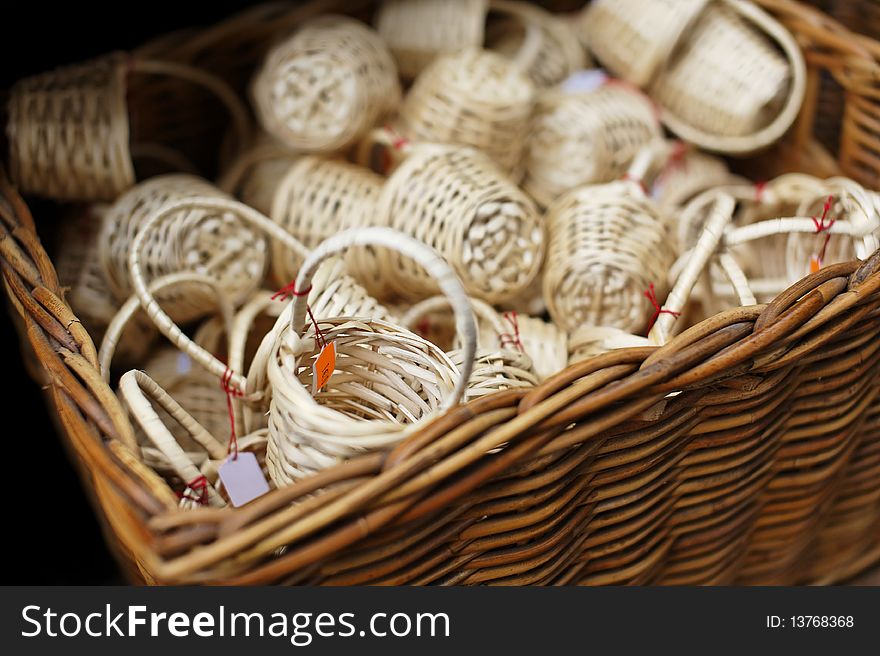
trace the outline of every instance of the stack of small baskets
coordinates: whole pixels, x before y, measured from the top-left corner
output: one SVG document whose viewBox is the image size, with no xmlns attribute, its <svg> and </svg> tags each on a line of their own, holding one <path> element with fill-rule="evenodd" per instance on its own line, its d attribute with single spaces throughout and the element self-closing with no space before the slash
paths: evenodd
<svg viewBox="0 0 880 656">
<path fill-rule="evenodd" d="M 793 0 L 597 0 L 564 15 L 518 0 L 384 0 L 267 4 L 208 28 L 22 80 L 10 90 L 7 111 L 8 165 L 0 178 L 4 280 L 20 325 L 47 374 L 49 400 L 83 467 L 131 579 L 153 583 L 418 584 L 667 584 L 828 582 L 842 580 L 880 559 L 880 162 L 876 159 L 880 44 Z M 822 74 L 847 90 L 838 158 L 812 138 Z M 39 243 L 37 226 L 19 192 L 65 203 L 55 267 Z"/>
</svg>

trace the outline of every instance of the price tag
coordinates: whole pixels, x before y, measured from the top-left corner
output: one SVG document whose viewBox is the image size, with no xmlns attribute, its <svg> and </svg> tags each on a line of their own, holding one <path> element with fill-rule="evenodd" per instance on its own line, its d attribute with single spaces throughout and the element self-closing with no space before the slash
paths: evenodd
<svg viewBox="0 0 880 656">
<path fill-rule="evenodd" d="M 821 266 L 821 262 L 815 254 L 810 257 L 810 266 L 809 264 L 810 273 L 815 273 L 820 270 Z"/>
<path fill-rule="evenodd" d="M 335 342 L 330 342 L 323 347 L 318 357 L 313 365 L 313 395 L 326 385 L 335 369 L 336 359 L 336 353 Z"/>
<path fill-rule="evenodd" d="M 239 507 L 269 492 L 269 486 L 254 454 L 249 452 L 239 452 L 237 459 L 231 454 L 220 466 L 218 472 L 221 480 L 234 507 Z"/>
</svg>

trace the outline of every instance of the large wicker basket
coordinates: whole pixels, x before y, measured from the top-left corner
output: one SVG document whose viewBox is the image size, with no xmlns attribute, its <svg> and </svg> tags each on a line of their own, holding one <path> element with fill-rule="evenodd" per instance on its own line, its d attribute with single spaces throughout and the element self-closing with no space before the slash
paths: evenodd
<svg viewBox="0 0 880 656">
<path fill-rule="evenodd" d="M 266 495 L 239 509 L 198 508 L 182 511 L 169 487 L 132 455 L 133 430 L 114 393 L 100 377 L 94 343 L 69 308 L 27 206 L 3 175 L 0 179 L 3 279 L 18 321 L 45 372 L 48 396 L 114 547 L 132 580 L 153 583 L 417 584 L 792 583 L 840 581 L 880 558 L 880 252 L 866 261 L 824 267 L 767 304 L 726 311 L 683 332 L 664 346 L 622 349 L 580 362 L 529 391 L 511 390 L 488 395 L 452 410 L 389 453 L 358 457 Z M 800 118 L 784 143 L 754 161 L 765 171 L 804 170 L 821 176 L 840 171 L 875 189 L 880 183 L 877 125 L 880 120 L 880 44 L 851 34 L 822 14 L 792 0 L 757 0 L 794 32 L 810 67 L 810 90 Z M 840 155 L 833 158 L 813 141 L 813 124 L 822 72 L 829 72 L 847 89 Z M 230 21 L 178 50 L 193 62 L 223 61 Z"/>
</svg>

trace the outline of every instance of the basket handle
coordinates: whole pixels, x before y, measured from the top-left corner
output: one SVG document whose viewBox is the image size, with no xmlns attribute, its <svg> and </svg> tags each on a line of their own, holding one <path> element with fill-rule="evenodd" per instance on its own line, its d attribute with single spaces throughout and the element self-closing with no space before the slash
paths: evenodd
<svg viewBox="0 0 880 656">
<path fill-rule="evenodd" d="M 444 296 L 434 296 L 412 305 L 400 318 L 400 324 L 410 330 L 414 330 L 419 319 L 429 312 L 445 309 L 451 306 L 450 300 Z M 469 298 L 475 317 L 486 321 L 499 336 L 505 333 L 506 329 L 502 322 L 500 317 L 493 307 L 481 299 Z M 477 330 L 477 347 L 481 348 L 479 330 Z"/>
<path fill-rule="evenodd" d="M 664 307 L 684 308 L 700 275 L 714 254 L 722 238 L 725 228 L 732 219 L 735 206 L 734 198 L 726 194 L 720 193 L 713 196 L 711 213 L 694 248 L 681 257 L 686 258 L 686 263 L 664 303 Z M 661 312 L 648 335 L 649 340 L 654 344 L 661 345 L 667 342 L 678 315 Z"/>
<path fill-rule="evenodd" d="M 287 248 L 303 258 L 309 253 L 306 247 L 279 225 L 252 208 L 237 201 L 220 198 L 196 196 L 167 203 L 150 215 L 133 240 L 129 254 L 128 263 L 132 285 L 141 305 L 163 335 L 195 361 L 219 378 L 227 374 L 227 365 L 197 344 L 182 331 L 159 305 L 150 290 L 143 273 L 142 259 L 145 246 L 151 233 L 161 227 L 161 223 L 178 212 L 189 210 L 207 210 L 233 213 L 240 219 L 265 233 L 271 238 L 280 242 Z M 230 386 L 243 393 L 246 387 L 246 379 L 239 373 L 233 372 L 229 381 Z"/>
<path fill-rule="evenodd" d="M 100 373 L 105 382 L 109 381 L 111 362 L 117 346 L 127 324 L 141 307 L 141 302 L 137 295 L 133 294 L 120 308 L 112 319 L 106 331 L 101 344 L 98 357 Z M 234 309 L 226 297 L 217 286 L 215 280 L 205 275 L 189 272 L 178 272 L 155 279 L 149 285 L 150 294 L 155 294 L 165 289 L 184 283 L 197 283 L 207 285 L 218 299 L 222 319 L 227 330 L 226 334 L 230 336 L 233 323 L 233 317 Z"/>
<path fill-rule="evenodd" d="M 730 154 L 747 154 L 768 145 L 781 137 L 793 123 L 797 116 L 806 93 L 806 83 L 807 73 L 804 57 L 793 36 L 765 12 L 754 4 L 740 0 L 721 0 L 738 13 L 759 27 L 777 42 L 790 61 L 793 73 L 788 97 L 782 110 L 771 123 L 753 134 L 741 136 L 719 136 L 696 129 L 667 110 L 662 108 L 662 119 L 672 132 L 686 141 L 699 144 L 705 149 L 718 151 Z"/>
<path fill-rule="evenodd" d="M 535 22 L 529 18 L 527 9 L 532 7 L 519 2 L 512 2 L 505 0 L 491 0 L 488 10 L 508 14 L 523 25 L 525 31 L 524 40 L 512 60 L 516 66 L 527 71 L 540 53 L 545 37 L 540 27 Z"/>
<path fill-rule="evenodd" d="M 129 59 L 129 72 L 150 75 L 163 75 L 180 79 L 201 87 L 211 93 L 225 106 L 231 117 L 239 151 L 249 145 L 251 131 L 248 111 L 238 96 L 227 83 L 220 78 L 203 70 L 182 63 L 153 59 L 145 59 L 134 56 Z"/>
<path fill-rule="evenodd" d="M 186 453 L 159 417 L 149 400 L 150 397 L 157 403 L 204 448 L 213 459 L 222 459 L 226 454 L 226 449 L 164 390 L 143 371 L 133 370 L 124 374 L 120 380 L 120 391 L 132 415 L 142 428 L 146 436 L 168 459 L 175 472 L 185 481 L 193 481 L 203 476 L 201 470 L 187 457 Z M 209 505 L 222 508 L 226 505 L 211 483 L 206 479 L 206 493 Z"/>
<path fill-rule="evenodd" d="M 460 280 L 445 259 L 431 247 L 405 234 L 390 228 L 381 227 L 351 228 L 325 240 L 307 256 L 298 273 L 294 286 L 294 294 L 290 324 L 291 330 L 301 337 L 306 324 L 308 302 L 307 298 L 313 276 L 323 261 L 356 246 L 369 246 L 389 248 L 409 256 L 424 268 L 437 282 L 442 292 L 447 296 L 455 314 L 457 332 L 462 336 L 464 356 L 461 375 L 444 409 L 457 404 L 463 397 L 472 371 L 476 348 L 476 324 L 471 303 Z"/>
</svg>

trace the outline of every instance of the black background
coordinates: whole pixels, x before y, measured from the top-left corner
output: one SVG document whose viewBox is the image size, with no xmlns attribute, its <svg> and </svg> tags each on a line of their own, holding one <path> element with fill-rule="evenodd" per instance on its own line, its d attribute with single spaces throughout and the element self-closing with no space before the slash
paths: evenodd
<svg viewBox="0 0 880 656">
<path fill-rule="evenodd" d="M 39 387 L 30 379 L 21 362 L 19 342 L 6 310 L 0 317 L 5 387 L 3 396 L 5 461 L 2 490 L 5 513 L 5 546 L 6 562 L 0 584 L 107 584 L 124 582 L 105 546 L 93 512 L 51 422 Z M 56 3 L 23 1 L 8 4 L 3 10 L 3 29 L 0 33 L 0 99 L 15 79 L 63 64 L 82 60 L 116 49 L 131 49 L 157 35 L 181 28 L 208 25 L 252 3 L 240 1 L 187 2 L 162 0 L 116 4 L 72 2 Z M 40 227 L 39 204 L 33 210 Z M 52 234 L 40 233 L 44 241 L 51 241 Z"/>
</svg>

